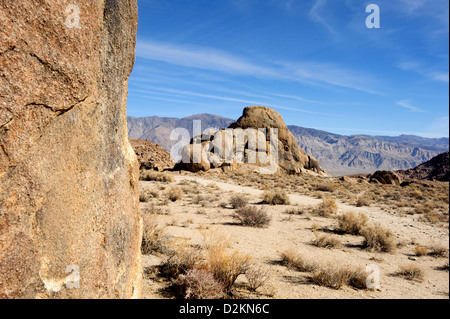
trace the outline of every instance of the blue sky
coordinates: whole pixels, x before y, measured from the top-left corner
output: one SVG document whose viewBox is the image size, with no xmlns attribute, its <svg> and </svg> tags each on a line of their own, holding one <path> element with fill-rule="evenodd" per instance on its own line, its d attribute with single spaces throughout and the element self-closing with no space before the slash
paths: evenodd
<svg viewBox="0 0 450 319">
<path fill-rule="evenodd" d="M 181 117 L 202 113 L 210 113 L 237 119 L 245 106 L 260 105 L 272 107 L 282 115 L 287 124 L 320 129 L 340 134 L 398 135 L 403 134 L 414 134 L 427 137 L 449 137 L 449 4 L 447 0 L 190 0 L 139 0 L 139 25 L 135 67 L 129 81 L 128 115 L 138 117 L 152 116 Z M 366 6 L 372 3 L 380 7 L 380 29 L 367 29 L 366 24 Z"/>
</svg>

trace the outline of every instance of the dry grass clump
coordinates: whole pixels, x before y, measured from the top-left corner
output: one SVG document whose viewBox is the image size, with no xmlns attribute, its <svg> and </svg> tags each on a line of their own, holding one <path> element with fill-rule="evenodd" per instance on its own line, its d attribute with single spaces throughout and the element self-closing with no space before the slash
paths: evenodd
<svg viewBox="0 0 450 319">
<path fill-rule="evenodd" d="M 353 277 L 352 272 L 346 269 L 339 267 L 326 266 L 318 269 L 312 273 L 311 280 L 318 285 L 338 290 L 351 281 L 349 280 Z"/>
<path fill-rule="evenodd" d="M 379 225 L 373 226 L 368 226 L 361 230 L 361 234 L 364 238 L 363 246 L 368 249 L 373 251 L 380 252 L 391 252 L 395 251 L 396 245 L 393 234 L 392 232 L 384 228 Z"/>
<path fill-rule="evenodd" d="M 145 181 L 167 182 L 173 182 L 175 181 L 173 177 L 174 176 L 168 175 L 170 174 L 149 170 L 144 170 L 140 171 L 140 180 Z"/>
<path fill-rule="evenodd" d="M 347 212 L 338 216 L 338 225 L 339 231 L 347 234 L 356 235 L 360 235 L 362 230 L 367 226 L 368 220 L 368 216 L 362 213 Z"/>
<path fill-rule="evenodd" d="M 159 226 L 158 222 L 154 218 L 150 218 L 146 217 L 148 218 L 144 218 L 144 228 L 141 247 L 142 254 L 148 255 L 156 251 L 163 252 L 167 238 L 164 232 L 164 228 Z"/>
<path fill-rule="evenodd" d="M 415 252 L 414 250 L 415 255 L 419 257 L 424 256 L 428 254 L 428 249 L 425 247 L 418 245 L 415 246 Z"/>
<path fill-rule="evenodd" d="M 322 235 L 317 235 L 316 233 L 316 238 L 312 243 L 313 245 L 318 247 L 321 248 L 334 248 L 338 247 L 342 244 L 341 243 L 340 239 L 335 236 L 329 235 L 328 234 Z"/>
<path fill-rule="evenodd" d="M 264 204 L 275 205 L 288 205 L 290 204 L 290 200 L 286 193 L 281 191 L 265 191 L 262 196 L 262 201 Z"/>
<path fill-rule="evenodd" d="M 448 250 L 447 248 L 443 246 L 436 245 L 431 247 L 430 246 L 428 253 L 429 256 L 438 257 L 446 257 L 447 255 Z"/>
<path fill-rule="evenodd" d="M 245 198 L 241 196 L 237 195 L 231 197 L 229 202 L 230 206 L 234 209 L 237 209 L 242 208 L 248 205 L 248 200 Z"/>
<path fill-rule="evenodd" d="M 367 196 L 363 195 L 359 195 L 361 196 L 358 196 L 356 202 L 356 206 L 359 207 L 370 206 L 370 200 Z"/>
<path fill-rule="evenodd" d="M 249 256 L 236 251 L 232 251 L 220 246 L 218 247 L 211 247 L 207 252 L 207 268 L 219 282 L 223 284 L 225 293 L 229 293 L 231 291 L 234 284 L 239 276 L 245 274 L 249 268 L 251 260 Z"/>
<path fill-rule="evenodd" d="M 291 249 L 283 251 L 280 255 L 281 259 L 280 263 L 284 266 L 295 269 L 301 272 L 311 272 L 317 269 L 317 264 L 314 262 L 310 260 L 305 259 L 304 256 L 303 256 L 294 250 L 292 249 Z"/>
<path fill-rule="evenodd" d="M 157 190 L 149 188 L 142 188 L 144 189 L 140 189 L 140 193 L 139 198 L 140 202 L 149 202 L 151 198 L 152 199 L 155 198 L 159 198 L 159 193 Z"/>
<path fill-rule="evenodd" d="M 246 226 L 262 228 L 262 227 L 266 227 L 271 223 L 271 218 L 264 208 L 258 208 L 254 206 L 247 206 L 239 209 L 236 212 L 233 216 L 241 225 Z"/>
<path fill-rule="evenodd" d="M 326 184 L 328 183 L 324 183 L 316 185 L 315 186 L 315 190 L 323 192 L 334 192 L 336 189 L 337 188 L 336 185 Z"/>
<path fill-rule="evenodd" d="M 318 215 L 322 217 L 330 217 L 338 212 L 338 206 L 336 200 L 335 200 L 331 198 L 324 198 L 321 204 L 320 204 L 315 208 L 314 212 Z"/>
<path fill-rule="evenodd" d="M 270 278 L 269 273 L 269 269 L 257 264 L 251 264 L 248 268 L 245 274 L 245 276 L 248 282 L 249 286 L 249 290 L 254 292 L 255 291 L 264 285 L 269 279 Z"/>
<path fill-rule="evenodd" d="M 425 273 L 423 269 L 417 266 L 413 265 L 402 265 L 404 266 L 400 266 L 399 270 L 397 273 L 397 275 L 401 276 L 408 280 L 420 282 L 423 282 L 425 278 Z"/>
<path fill-rule="evenodd" d="M 172 289 L 178 298 L 189 299 L 220 299 L 224 297 L 224 285 L 216 280 L 212 273 L 203 269 L 189 269 L 186 274 L 182 274 L 172 281 Z"/>
<path fill-rule="evenodd" d="M 183 198 L 185 194 L 181 188 L 177 186 L 172 186 L 167 192 L 168 199 L 173 202 L 174 202 Z"/>
<path fill-rule="evenodd" d="M 180 275 L 185 274 L 188 270 L 193 269 L 201 262 L 201 254 L 199 250 L 191 247 L 185 244 L 176 244 L 172 243 L 172 248 L 168 255 L 168 257 L 159 267 L 161 274 L 169 278 L 176 278 Z"/>
</svg>

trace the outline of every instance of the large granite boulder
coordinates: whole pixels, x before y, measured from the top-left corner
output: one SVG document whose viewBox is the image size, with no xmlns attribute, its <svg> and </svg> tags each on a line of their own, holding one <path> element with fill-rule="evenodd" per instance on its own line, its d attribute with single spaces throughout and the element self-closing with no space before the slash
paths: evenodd
<svg viewBox="0 0 450 319">
<path fill-rule="evenodd" d="M 142 283 L 142 265 L 140 251 L 142 224 L 138 203 L 138 165 L 136 157 L 128 141 L 126 119 L 127 84 L 134 62 L 137 25 L 137 0 L 74 0 L 66 1 L 18 0 L 0 2 L 0 298 L 124 298 L 139 297 Z"/>
<path fill-rule="evenodd" d="M 250 164 L 259 167 L 259 171 L 266 174 L 279 173 L 297 174 L 306 171 L 310 171 L 321 174 L 327 174 L 321 168 L 318 161 L 299 147 L 296 140 L 287 127 L 281 115 L 272 109 L 260 106 L 245 107 L 242 117 L 228 128 L 193 138 L 187 147 L 185 153 L 191 151 L 190 156 L 185 156 L 182 161 L 177 164 L 175 168 L 193 171 L 206 171 L 212 168 L 221 168 L 225 171 L 233 170 L 242 165 Z M 202 161 L 192 162 L 192 147 L 196 144 L 202 144 Z"/>
</svg>

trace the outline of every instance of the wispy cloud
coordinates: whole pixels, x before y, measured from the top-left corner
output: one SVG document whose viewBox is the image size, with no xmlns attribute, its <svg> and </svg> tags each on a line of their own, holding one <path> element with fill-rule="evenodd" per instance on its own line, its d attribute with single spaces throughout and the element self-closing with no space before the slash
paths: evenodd
<svg viewBox="0 0 450 319">
<path fill-rule="evenodd" d="M 419 112 L 424 113 L 425 111 L 418 107 L 412 105 L 410 100 L 401 100 L 403 101 L 398 101 L 396 104 L 400 106 L 413 112 Z"/>
<path fill-rule="evenodd" d="M 356 90 L 372 94 L 381 94 L 372 88 L 374 81 L 368 75 L 330 63 L 305 61 L 275 61 L 271 63 L 258 64 L 250 62 L 246 59 L 237 56 L 223 51 L 210 48 L 201 47 L 183 46 L 164 43 L 159 43 L 151 41 L 139 41 L 137 44 L 137 56 L 144 59 L 164 62 L 184 67 L 195 68 L 232 75 L 247 76 L 263 79 L 269 79 L 303 83 L 311 85 L 324 84 Z"/>
<path fill-rule="evenodd" d="M 201 47 L 185 47 L 161 43 L 146 41 L 138 41 L 136 48 L 136 55 L 141 58 L 152 60 L 160 61 L 172 64 L 188 67 L 204 69 L 228 73 L 264 77 L 272 77 L 277 75 L 271 69 L 264 67 L 258 66 L 249 62 L 244 59 L 234 56 L 225 52 L 214 49 Z"/>
<path fill-rule="evenodd" d="M 420 63 L 417 61 L 404 61 L 397 64 L 397 67 L 403 70 L 407 71 L 411 71 L 419 74 L 423 76 L 436 81 L 449 83 L 449 72 L 447 71 L 436 71 L 432 70 L 432 67 L 428 67 L 424 66 Z"/>
<path fill-rule="evenodd" d="M 321 9 L 325 7 L 326 7 L 327 1 L 328 0 L 316 0 L 313 6 L 310 10 L 308 14 L 309 17 L 314 21 L 319 23 L 325 27 L 328 31 L 334 35 L 338 35 L 335 29 L 322 17 L 321 13 Z"/>
</svg>

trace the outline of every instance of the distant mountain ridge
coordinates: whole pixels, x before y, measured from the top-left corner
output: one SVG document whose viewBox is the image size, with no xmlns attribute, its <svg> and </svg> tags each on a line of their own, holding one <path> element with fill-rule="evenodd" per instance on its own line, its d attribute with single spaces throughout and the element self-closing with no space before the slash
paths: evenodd
<svg viewBox="0 0 450 319">
<path fill-rule="evenodd" d="M 364 173 L 371 173 L 377 170 L 406 170 L 417 166 L 431 159 L 436 156 L 449 150 L 449 138 L 427 138 L 411 135 L 403 135 L 395 137 L 383 136 L 354 135 L 350 136 L 341 135 L 319 130 L 290 125 L 289 129 L 297 140 L 300 147 L 305 150 L 307 154 L 314 156 L 325 170 L 332 175 L 346 175 Z M 192 134 L 194 120 L 201 120 L 202 131 L 208 128 L 223 129 L 235 122 L 235 120 L 216 115 L 204 113 L 183 118 L 158 117 L 156 116 L 140 118 L 127 117 L 129 138 L 149 140 L 154 143 L 159 144 L 169 151 L 177 141 L 170 141 L 170 135 L 174 128 L 185 128 Z"/>
</svg>

